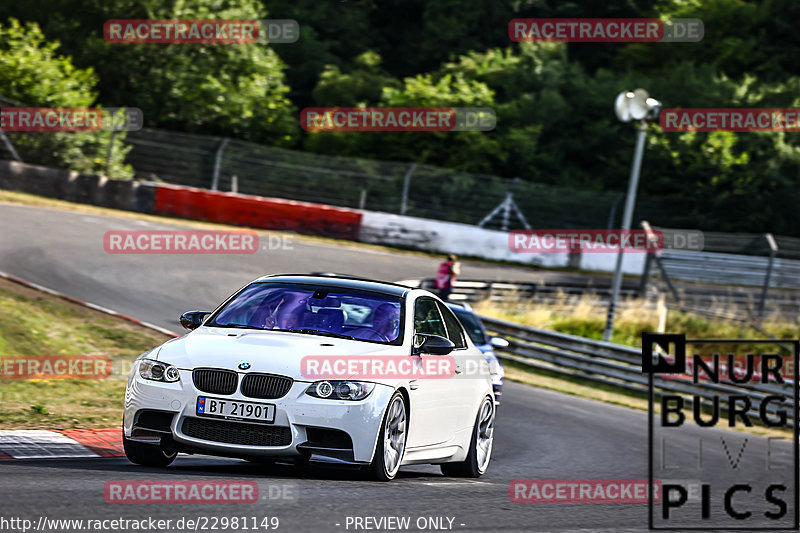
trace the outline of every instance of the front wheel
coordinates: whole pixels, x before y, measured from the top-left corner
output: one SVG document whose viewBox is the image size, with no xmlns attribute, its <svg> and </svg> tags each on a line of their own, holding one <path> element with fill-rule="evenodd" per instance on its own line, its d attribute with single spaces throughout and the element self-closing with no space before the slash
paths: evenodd
<svg viewBox="0 0 800 533">
<path fill-rule="evenodd" d="M 464 477 L 477 478 L 484 474 L 488 468 L 492 453 L 495 410 L 493 400 L 487 397 L 481 405 L 477 416 L 468 454 L 466 460 L 462 462 L 441 464 L 441 470 L 444 475 L 454 477 Z"/>
<path fill-rule="evenodd" d="M 370 467 L 371 473 L 373 478 L 380 481 L 389 481 L 395 478 L 403 458 L 404 454 L 407 436 L 407 411 L 403 397 L 399 392 L 395 392 L 389 403 L 382 423 L 373 461 Z"/>
<path fill-rule="evenodd" d="M 166 467 L 174 461 L 178 453 L 177 451 L 171 450 L 162 445 L 141 444 L 127 439 L 123 434 L 123 448 L 128 459 L 132 462 L 139 465 L 153 467 Z"/>
</svg>

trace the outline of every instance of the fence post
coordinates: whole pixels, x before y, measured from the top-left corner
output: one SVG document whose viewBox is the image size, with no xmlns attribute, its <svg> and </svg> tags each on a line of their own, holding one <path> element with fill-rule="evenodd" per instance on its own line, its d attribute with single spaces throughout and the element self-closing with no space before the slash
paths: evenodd
<svg viewBox="0 0 800 533">
<path fill-rule="evenodd" d="M 646 297 L 647 293 L 647 286 L 649 281 L 650 273 L 652 266 L 652 262 L 653 260 L 652 253 L 647 252 L 646 256 L 643 271 L 640 282 L 639 289 L 639 297 L 642 298 Z"/>
<path fill-rule="evenodd" d="M 762 289 L 760 304 L 759 303 L 758 319 L 759 325 L 762 322 L 765 309 L 765 304 L 767 296 L 773 268 L 774 259 L 778 249 L 777 243 L 771 233 L 766 233 L 765 236 L 767 243 L 770 248 L 770 252 L 764 282 Z"/>
<path fill-rule="evenodd" d="M 405 215 L 407 211 L 408 205 L 408 199 L 411 176 L 415 171 L 418 164 L 416 163 L 412 163 L 406 173 L 403 179 L 403 186 L 401 202 L 400 214 Z"/>
<path fill-rule="evenodd" d="M 662 262 L 660 258 L 656 255 L 653 255 L 654 259 L 658 267 L 663 279 L 667 285 L 675 300 L 676 301 L 680 301 L 680 297 L 676 289 L 672 283 Z"/>
<path fill-rule="evenodd" d="M 610 230 L 614 229 L 614 221 L 616 217 L 616 213 L 618 209 L 619 204 L 624 197 L 624 193 L 619 193 L 614 202 L 609 212 L 608 220 L 607 225 L 607 229 Z"/>
<path fill-rule="evenodd" d="M 16 161 L 23 162 L 22 160 L 16 151 L 13 145 L 2 130 L 0 128 L 0 139 L 3 143 L 10 154 Z"/>
<path fill-rule="evenodd" d="M 107 153 L 105 174 L 107 178 L 111 179 L 111 162 L 113 153 L 114 143 L 115 138 L 117 131 L 114 122 L 116 110 L 110 112 L 111 124 L 112 129 L 109 142 Z"/>
<path fill-rule="evenodd" d="M 225 147 L 230 139 L 227 138 L 223 138 L 216 151 L 212 181 L 211 190 L 217 192 L 219 183 L 219 173 L 222 155 Z"/>
</svg>

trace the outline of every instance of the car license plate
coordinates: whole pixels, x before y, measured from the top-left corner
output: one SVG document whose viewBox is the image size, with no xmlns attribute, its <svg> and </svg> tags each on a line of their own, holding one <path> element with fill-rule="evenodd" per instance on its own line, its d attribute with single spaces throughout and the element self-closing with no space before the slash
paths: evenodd
<svg viewBox="0 0 800 533">
<path fill-rule="evenodd" d="M 202 396 L 197 397 L 196 410 L 197 415 L 202 416 L 217 417 L 221 418 L 245 420 L 264 423 L 273 423 L 275 415 L 275 405 L 258 403 L 236 401 L 228 399 L 211 398 Z"/>
</svg>

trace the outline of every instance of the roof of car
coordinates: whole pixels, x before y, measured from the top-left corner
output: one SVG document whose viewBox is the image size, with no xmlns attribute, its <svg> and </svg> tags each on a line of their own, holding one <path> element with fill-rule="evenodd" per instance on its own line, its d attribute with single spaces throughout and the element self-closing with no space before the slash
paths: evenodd
<svg viewBox="0 0 800 533">
<path fill-rule="evenodd" d="M 261 277 L 256 281 L 263 282 L 280 282 L 302 284 L 322 285 L 331 287 L 379 292 L 389 295 L 401 297 L 413 289 L 403 285 L 394 283 L 355 277 L 353 276 L 327 274 L 319 275 L 295 274 L 276 274 Z"/>
</svg>

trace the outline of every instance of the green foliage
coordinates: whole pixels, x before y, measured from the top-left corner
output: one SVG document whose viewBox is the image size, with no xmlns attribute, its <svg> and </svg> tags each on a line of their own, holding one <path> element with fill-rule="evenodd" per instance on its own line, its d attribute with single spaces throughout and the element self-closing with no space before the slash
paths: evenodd
<svg viewBox="0 0 800 533">
<path fill-rule="evenodd" d="M 386 73 L 380 68 L 381 60 L 380 56 L 373 51 L 366 51 L 355 59 L 355 69 L 349 73 L 343 73 L 337 65 L 328 65 L 320 75 L 319 81 L 313 91 L 313 97 L 314 105 L 319 106 L 348 107 L 362 106 L 379 101 L 384 90 L 397 88 L 401 84 Z"/>
<path fill-rule="evenodd" d="M 554 320 L 552 326 L 553 330 L 559 332 L 582 337 L 595 339 L 599 340 L 602 339 L 602 335 L 604 324 L 601 319 L 571 317 L 567 316 Z"/>
<path fill-rule="evenodd" d="M 380 153 L 385 160 L 413 160 L 421 163 L 432 162 L 456 169 L 480 172 L 491 171 L 491 162 L 499 157 L 502 151 L 496 140 L 480 132 L 460 132 L 456 133 L 436 132 L 413 133 L 403 132 L 312 132 L 306 137 L 305 146 L 312 151 L 341 155 L 362 155 L 366 153 Z M 346 105 L 364 105 L 386 107 L 494 107 L 493 93 L 483 82 L 466 79 L 462 74 L 420 75 L 404 79 L 402 83 L 384 83 L 382 88 L 373 82 L 384 75 L 376 71 L 380 59 L 374 52 L 359 57 L 363 69 L 347 75 L 333 69 L 326 71 L 314 94 L 320 104 L 331 104 L 331 97 L 337 93 L 347 93 Z"/>
<path fill-rule="evenodd" d="M 13 19 L 4 27 L 0 27 L 0 80 L 3 96 L 12 99 L 36 103 L 41 106 L 88 107 L 95 101 L 96 94 L 92 89 L 97 81 L 93 68 L 79 69 L 73 65 L 70 57 L 57 55 L 58 42 L 47 42 L 38 25 L 29 22 L 23 27 L 17 20 Z"/>
<path fill-rule="evenodd" d="M 48 36 L 60 39 L 65 50 L 72 54 L 77 65 L 93 67 L 100 75 L 98 87 L 103 105 L 118 107 L 130 106 L 142 109 L 146 126 L 200 133 L 215 134 L 280 145 L 292 144 L 299 130 L 293 106 L 288 98 L 289 87 L 285 83 L 284 64 L 269 45 L 258 43 L 171 44 L 111 43 L 105 41 L 102 33 L 104 21 L 112 19 L 241 19 L 257 20 L 266 18 L 266 13 L 256 0 L 229 1 L 215 0 L 163 2 L 159 0 L 116 0 L 86 4 L 75 0 L 32 0 L 21 5 L 0 6 L 0 12 L 19 12 L 32 19 L 41 21 Z M 41 16 L 52 11 L 57 12 L 53 18 Z"/>
<path fill-rule="evenodd" d="M 72 56 L 56 62 L 52 47 L 50 67 L 23 65 L 24 53 L 0 67 L 0 86 L 9 97 L 28 102 L 94 100 L 93 89 L 104 106 L 139 106 L 150 127 L 226 136 L 321 153 L 423 163 L 507 177 L 519 176 L 523 181 L 611 194 L 625 189 L 635 137 L 633 125 L 619 123 L 611 108 L 616 93 L 643 86 L 668 107 L 798 107 L 800 84 L 800 47 L 793 21 L 800 13 L 796 0 L 625 0 L 560 2 L 503 0 L 352 0 L 331 3 L 312 0 L 107 0 L 31 0 L 0 3 L 0 21 L 13 17 L 39 23 L 48 41 L 60 41 L 59 53 Z M 790 134 L 667 133 L 650 126 L 636 216 L 656 223 L 710 230 L 797 233 L 800 223 L 793 215 L 800 196 L 800 137 Z M 391 106 L 491 106 L 497 114 L 497 128 L 490 132 L 419 133 L 303 133 L 298 129 L 297 110 L 311 106 Z M 272 46 L 251 44 L 111 44 L 102 39 L 103 22 L 120 18 L 296 18 L 302 28 L 299 42 Z M 571 44 L 509 42 L 506 29 L 511 18 L 610 17 L 700 18 L 704 23 L 705 39 L 696 43 Z M 103 151 L 98 138 L 84 148 Z M 4 46 L 20 46 L 5 36 Z M 462 187 L 454 179 L 453 195 Z"/>
<path fill-rule="evenodd" d="M 0 26 L 0 95 L 12 101 L 18 101 L 29 107 L 91 107 L 97 95 L 94 89 L 97 79 L 93 68 L 79 69 L 74 66 L 70 57 L 56 54 L 60 44 L 56 42 L 48 42 L 36 24 L 28 23 L 24 26 L 12 18 L 6 26 Z M 101 131 L 83 132 L 30 132 L 8 134 L 23 160 L 59 167 L 63 167 L 90 174 L 105 174 L 108 147 L 112 140 L 109 132 Z M 123 133 L 115 136 L 110 171 L 115 178 L 132 178 L 133 170 L 123 162 L 128 149 L 123 143 L 124 137 Z"/>
</svg>

